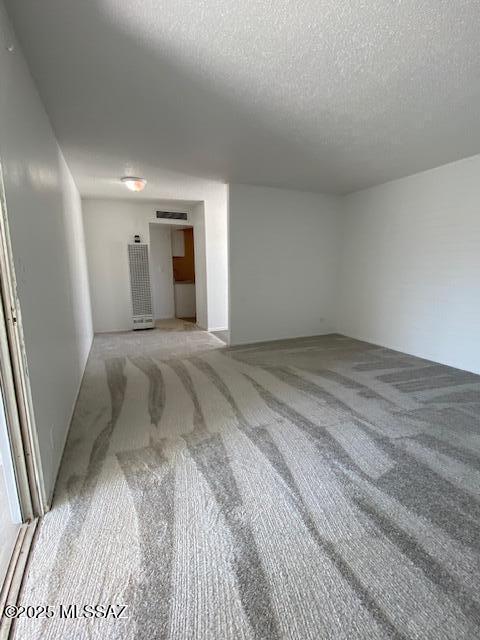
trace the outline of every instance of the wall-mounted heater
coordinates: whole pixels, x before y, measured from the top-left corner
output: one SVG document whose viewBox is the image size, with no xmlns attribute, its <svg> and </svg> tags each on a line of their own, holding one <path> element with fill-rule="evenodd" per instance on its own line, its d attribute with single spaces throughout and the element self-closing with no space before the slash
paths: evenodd
<svg viewBox="0 0 480 640">
<path fill-rule="evenodd" d="M 149 267 L 148 244 L 138 242 L 134 244 L 128 244 L 128 252 L 130 275 L 130 280 L 133 316 L 133 330 L 145 329 L 154 327 L 150 278 Z"/>
</svg>

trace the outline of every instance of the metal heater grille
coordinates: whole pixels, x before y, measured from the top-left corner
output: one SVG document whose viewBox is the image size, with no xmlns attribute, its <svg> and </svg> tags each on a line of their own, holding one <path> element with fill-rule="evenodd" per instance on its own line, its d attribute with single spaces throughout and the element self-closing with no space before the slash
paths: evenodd
<svg viewBox="0 0 480 640">
<path fill-rule="evenodd" d="M 150 281 L 148 253 L 148 245 L 143 243 L 128 244 L 128 250 L 133 317 L 133 328 L 137 329 L 150 328 L 154 326 L 153 320 L 151 288 Z"/>
</svg>

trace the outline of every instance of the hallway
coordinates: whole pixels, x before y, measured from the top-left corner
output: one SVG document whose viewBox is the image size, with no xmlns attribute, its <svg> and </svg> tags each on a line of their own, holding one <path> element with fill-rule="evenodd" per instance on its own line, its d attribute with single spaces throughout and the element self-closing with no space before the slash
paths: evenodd
<svg viewBox="0 0 480 640">
<path fill-rule="evenodd" d="M 337 335 L 293 340 L 227 349 L 214 335 L 198 330 L 175 330 L 95 336 L 57 484 L 53 507 L 40 524 L 20 603 L 50 604 L 56 612 L 52 619 L 16 620 L 14 638 L 136 640 L 342 639 L 420 638 L 433 640 L 468 639 L 478 636 L 480 619 L 479 492 L 480 484 L 478 416 L 480 409 L 480 377 Z M 121 619 L 61 619 L 57 607 L 75 604 L 127 605 Z"/>
</svg>

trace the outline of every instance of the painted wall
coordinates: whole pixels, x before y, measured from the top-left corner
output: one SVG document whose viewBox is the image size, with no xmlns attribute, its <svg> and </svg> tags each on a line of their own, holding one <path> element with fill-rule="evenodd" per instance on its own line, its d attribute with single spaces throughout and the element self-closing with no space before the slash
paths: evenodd
<svg viewBox="0 0 480 640">
<path fill-rule="evenodd" d="M 91 316 L 80 197 L 60 150 L 20 49 L 15 41 L 1 3 L 0 6 L 0 32 L 2 40 L 0 50 L 0 153 L 3 169 L 8 213 L 34 410 L 47 497 L 52 492 L 79 387 L 92 339 Z M 7 51 L 7 40 L 15 45 L 14 52 Z"/>
<path fill-rule="evenodd" d="M 191 217 L 194 227 L 195 292 L 196 296 L 197 325 L 205 329 L 215 330 L 218 323 L 228 326 L 228 265 L 217 269 L 217 278 L 213 277 L 215 272 L 210 266 L 210 279 L 208 280 L 207 270 L 206 215 L 204 203 L 200 203 L 193 208 Z M 217 253 L 217 258 L 223 265 L 223 258 L 227 258 L 227 247 L 226 220 L 225 223 L 225 236 L 224 240 L 225 246 Z M 207 280 L 215 285 L 207 290 Z M 227 218 L 227 211 L 225 207 L 225 218 Z M 214 262 L 211 257 L 209 264 Z"/>
<path fill-rule="evenodd" d="M 347 196 L 343 201 L 341 249 L 342 253 L 338 287 L 337 328 L 341 333 L 456 367 L 480 373 L 480 155 Z"/>
<path fill-rule="evenodd" d="M 228 309 L 229 305 L 228 274 L 228 190 L 227 185 L 216 183 L 210 183 L 206 192 L 204 211 L 205 235 L 206 286 L 207 292 L 207 322 L 203 325 L 211 330 L 224 330 L 228 328 Z M 201 246 L 202 241 L 195 235 L 195 247 Z M 199 287 L 197 286 L 195 295 L 199 295 Z M 195 263 L 196 274 L 200 274 Z M 199 251 L 202 260 L 203 254 Z M 200 210 L 197 215 L 201 216 Z"/>
<path fill-rule="evenodd" d="M 154 316 L 155 319 L 166 319 L 175 317 L 172 253 L 171 231 L 170 227 L 154 223 L 149 225 L 149 233 L 150 241 L 149 254 Z"/>
<path fill-rule="evenodd" d="M 337 199 L 316 194 L 287 190 L 241 185 L 229 185 L 230 339 L 232 345 L 245 343 L 328 333 L 334 329 L 334 302 L 338 236 Z"/>
</svg>

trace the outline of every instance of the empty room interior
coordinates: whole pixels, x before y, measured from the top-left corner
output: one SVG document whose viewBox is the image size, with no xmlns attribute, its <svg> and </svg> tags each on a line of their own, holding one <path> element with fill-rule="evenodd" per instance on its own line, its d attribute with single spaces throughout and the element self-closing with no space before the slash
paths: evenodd
<svg viewBox="0 0 480 640">
<path fill-rule="evenodd" d="M 477 0 L 263 1 L 257 0 L 0 0 L 0 640 L 472 640 L 480 637 L 480 4 Z"/>
</svg>

